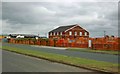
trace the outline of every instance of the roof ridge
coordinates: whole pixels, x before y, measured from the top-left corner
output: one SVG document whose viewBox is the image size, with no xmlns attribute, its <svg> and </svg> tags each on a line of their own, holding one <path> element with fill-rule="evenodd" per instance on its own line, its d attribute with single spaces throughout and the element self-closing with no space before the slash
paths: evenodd
<svg viewBox="0 0 120 74">
<path fill-rule="evenodd" d="M 72 25 L 64 25 L 58 27 L 62 27 L 73 26 L 77 25 L 79 24 L 76 24 Z"/>
<path fill-rule="evenodd" d="M 73 24 L 75 25 L 72 25 L 60 26 L 57 28 L 56 28 L 49 32 L 59 32 L 66 31 L 66 30 L 75 26 L 80 26 L 77 24 Z"/>
</svg>

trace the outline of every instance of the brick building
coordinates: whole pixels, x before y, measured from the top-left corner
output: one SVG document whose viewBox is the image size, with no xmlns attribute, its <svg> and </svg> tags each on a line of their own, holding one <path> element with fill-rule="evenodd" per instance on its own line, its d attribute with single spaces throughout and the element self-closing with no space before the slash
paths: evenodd
<svg viewBox="0 0 120 74">
<path fill-rule="evenodd" d="M 66 40 L 66 38 L 73 39 L 82 37 L 87 38 L 89 38 L 89 32 L 84 29 L 77 24 L 73 25 L 63 26 L 61 26 L 57 28 L 52 30 L 52 31 L 49 32 L 49 38 L 57 38 L 57 39 L 61 38 L 65 38 Z"/>
</svg>

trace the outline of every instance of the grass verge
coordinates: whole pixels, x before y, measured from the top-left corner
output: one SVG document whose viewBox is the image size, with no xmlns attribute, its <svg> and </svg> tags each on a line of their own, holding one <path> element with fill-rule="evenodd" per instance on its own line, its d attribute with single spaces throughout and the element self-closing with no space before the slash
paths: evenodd
<svg viewBox="0 0 120 74">
<path fill-rule="evenodd" d="M 78 67 L 80 67 L 88 69 L 100 71 L 105 72 L 118 72 L 118 64 L 115 64 L 107 62 L 103 62 L 89 59 L 80 58 L 76 57 L 72 57 L 63 55 L 56 54 L 43 52 L 39 51 L 40 52 L 32 50 L 27 50 L 19 48 L 12 47 L 8 46 L 3 46 L 2 49 L 18 53 L 31 56 L 44 59 L 52 61 L 66 64 Z"/>
<path fill-rule="evenodd" d="M 113 51 L 101 50 L 95 50 L 87 48 L 67 48 L 66 50 L 74 51 L 87 52 L 97 53 L 106 54 L 119 55 L 119 51 Z"/>
</svg>

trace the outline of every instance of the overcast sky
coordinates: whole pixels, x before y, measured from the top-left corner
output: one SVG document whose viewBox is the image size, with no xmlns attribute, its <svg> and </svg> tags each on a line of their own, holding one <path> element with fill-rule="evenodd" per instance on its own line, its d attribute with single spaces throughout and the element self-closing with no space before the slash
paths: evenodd
<svg viewBox="0 0 120 74">
<path fill-rule="evenodd" d="M 106 31 L 106 34 L 110 35 L 114 35 L 117 36 L 118 34 L 118 2 L 59 2 L 61 3 L 55 2 L 2 2 L 2 19 L 0 19 L 0 24 L 2 21 L 2 33 L 5 34 L 15 33 L 34 34 L 40 34 L 41 36 L 45 36 L 51 30 L 59 26 L 63 26 L 68 25 L 78 24 L 85 29 L 90 32 L 90 37 L 99 37 L 104 35 L 104 31 Z"/>
</svg>

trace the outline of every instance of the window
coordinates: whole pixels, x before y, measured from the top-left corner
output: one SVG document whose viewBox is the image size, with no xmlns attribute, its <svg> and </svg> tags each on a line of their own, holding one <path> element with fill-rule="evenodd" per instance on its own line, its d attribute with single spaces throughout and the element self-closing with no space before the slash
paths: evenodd
<svg viewBox="0 0 120 74">
<path fill-rule="evenodd" d="M 87 36 L 87 32 L 86 31 L 84 35 Z"/>
<path fill-rule="evenodd" d="M 57 32 L 57 35 L 59 35 L 59 32 Z"/>
<path fill-rule="evenodd" d="M 70 30 L 69 35 L 72 35 L 72 32 Z"/>
<path fill-rule="evenodd" d="M 80 36 L 82 36 L 82 32 L 80 32 Z"/>
<path fill-rule="evenodd" d="M 54 33 L 54 37 L 56 35 L 55 31 Z"/>
<path fill-rule="evenodd" d="M 49 34 L 52 36 L 52 33 Z"/>
<path fill-rule="evenodd" d="M 62 35 L 62 32 L 59 34 Z"/>
<path fill-rule="evenodd" d="M 77 33 L 77 32 L 74 33 L 76 37 Z"/>
</svg>

